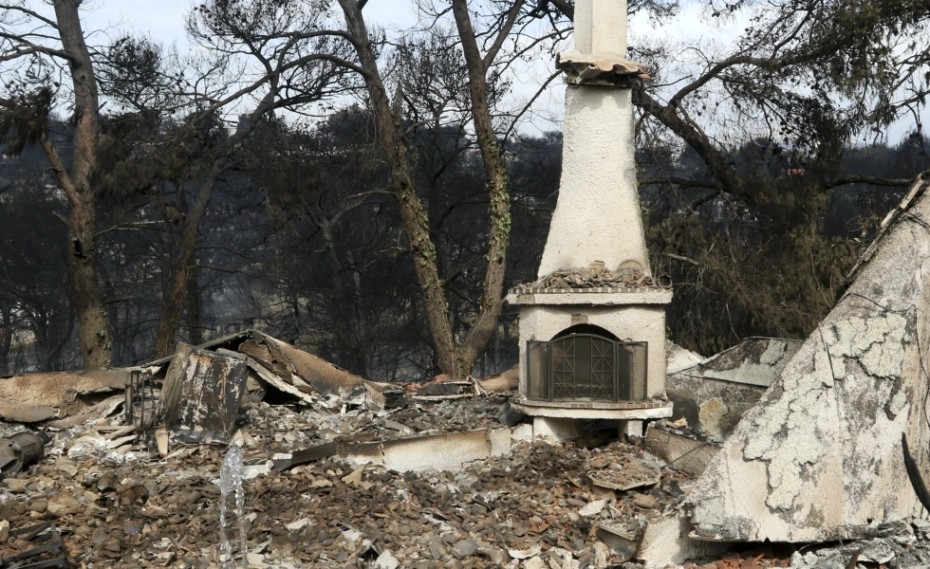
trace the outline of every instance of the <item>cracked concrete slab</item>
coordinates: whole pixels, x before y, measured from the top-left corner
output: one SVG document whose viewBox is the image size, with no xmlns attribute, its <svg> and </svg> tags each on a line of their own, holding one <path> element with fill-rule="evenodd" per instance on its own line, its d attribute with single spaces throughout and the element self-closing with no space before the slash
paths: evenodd
<svg viewBox="0 0 930 569">
<path fill-rule="evenodd" d="M 916 458 L 921 471 L 927 472 L 930 429 L 925 408 L 930 382 L 922 356 L 927 350 L 926 330 L 930 329 L 930 194 L 924 191 L 927 183 L 920 179 L 903 203 L 899 214 L 890 218 L 868 263 L 858 268 L 856 278 L 828 316 L 807 339 L 757 405 L 746 412 L 688 497 L 693 537 L 712 540 L 739 541 L 806 542 L 852 539 L 865 535 L 870 527 L 907 518 L 921 510 L 903 467 L 901 437 L 903 432 L 918 451 Z"/>
</svg>

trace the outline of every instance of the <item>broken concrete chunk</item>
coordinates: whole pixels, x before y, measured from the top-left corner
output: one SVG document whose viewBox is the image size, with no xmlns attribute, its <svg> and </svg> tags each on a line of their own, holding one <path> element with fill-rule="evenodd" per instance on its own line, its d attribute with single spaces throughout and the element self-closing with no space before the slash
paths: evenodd
<svg viewBox="0 0 930 569">
<path fill-rule="evenodd" d="M 302 518 L 293 522 L 292 522 L 285 525 L 285 528 L 291 531 L 298 531 L 310 524 L 311 520 L 308 518 Z"/>
<path fill-rule="evenodd" d="M 626 524 L 606 523 L 602 523 L 598 525 L 596 532 L 598 538 L 610 547 L 611 550 L 620 557 L 620 561 L 623 562 L 630 560 L 636 552 L 642 536 L 642 529 L 637 527 Z"/>
<path fill-rule="evenodd" d="M 669 340 L 666 343 L 666 354 L 667 362 L 666 371 L 667 375 L 671 375 L 683 370 L 696 366 L 706 358 L 694 352 L 689 351 Z"/>
<path fill-rule="evenodd" d="M 652 495 L 644 494 L 635 494 L 634 497 L 633 504 L 637 506 L 644 509 L 652 509 L 656 507 L 658 503 L 658 499 Z"/>
<path fill-rule="evenodd" d="M 590 502 L 580 509 L 578 513 L 582 516 L 587 517 L 593 516 L 599 514 L 604 508 L 609 501 L 605 499 L 601 499 Z"/>
<path fill-rule="evenodd" d="M 800 342 L 796 340 L 771 338 L 749 338 L 738 345 L 703 361 L 694 366 L 669 375 L 667 379 L 667 395 L 674 403 L 673 419 L 685 419 L 697 434 L 716 441 L 722 441 L 732 430 L 744 413 L 758 402 L 764 392 L 778 376 L 799 348 Z"/>
<path fill-rule="evenodd" d="M 399 471 L 436 470 L 459 470 L 466 463 L 487 458 L 492 453 L 487 431 L 474 431 L 460 433 L 451 433 L 386 441 L 382 443 L 383 461 L 386 468 Z"/>
<path fill-rule="evenodd" d="M 461 559 L 474 555 L 477 550 L 477 544 L 471 539 L 464 539 L 455 543 L 452 548 L 452 554 Z"/>
<path fill-rule="evenodd" d="M 512 559 L 519 560 L 523 560 L 535 557 L 540 553 L 542 549 L 540 545 L 535 545 L 528 549 L 521 550 L 515 549 L 508 549 L 507 553 Z"/>
<path fill-rule="evenodd" d="M 395 569 L 400 566 L 400 562 L 396 558 L 390 550 L 384 550 L 377 558 L 375 561 L 375 566 L 379 569 Z"/>
<path fill-rule="evenodd" d="M 365 466 L 364 465 L 357 468 L 349 474 L 343 477 L 342 481 L 347 484 L 364 490 L 371 488 L 373 484 L 363 480 L 363 474 L 365 470 Z"/>
<path fill-rule="evenodd" d="M 533 557 L 526 560 L 523 565 L 524 569 L 547 569 L 547 565 L 539 556 Z"/>
<path fill-rule="evenodd" d="M 679 512 L 671 515 L 650 519 L 644 530 L 636 555 L 637 560 L 643 562 L 647 569 L 663 569 L 669 566 L 678 566 L 686 564 L 689 560 L 713 558 L 729 550 L 730 545 L 704 541 L 693 540 L 689 538 L 689 523 L 686 515 Z"/>
<path fill-rule="evenodd" d="M 706 359 L 697 366 L 697 370 L 705 380 L 709 379 L 747 385 L 754 385 L 767 388 L 775 382 L 786 365 L 799 349 L 802 342 L 795 339 L 754 337 L 745 340 L 736 346 Z"/>
</svg>

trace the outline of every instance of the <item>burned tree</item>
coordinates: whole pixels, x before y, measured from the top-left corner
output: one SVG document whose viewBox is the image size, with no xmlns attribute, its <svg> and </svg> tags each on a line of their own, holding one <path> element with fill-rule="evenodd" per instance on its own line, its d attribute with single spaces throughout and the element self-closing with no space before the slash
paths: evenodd
<svg viewBox="0 0 930 569">
<path fill-rule="evenodd" d="M 492 120 L 492 103 L 489 93 L 491 67 L 523 8 L 523 2 L 516 2 L 501 14 L 498 27 L 491 31 L 474 29 L 472 14 L 465 2 L 453 1 L 450 6 L 467 68 L 470 113 L 483 163 L 488 201 L 489 229 L 482 292 L 471 325 L 459 341 L 450 319 L 446 289 L 439 268 L 437 246 L 431 235 L 427 209 L 419 195 L 402 114 L 403 85 L 398 85 L 393 100 L 379 63 L 363 13 L 364 2 L 340 0 L 349 37 L 357 56 L 356 68 L 365 81 L 368 100 L 380 142 L 390 169 L 389 187 L 397 201 L 424 302 L 426 317 L 438 367 L 453 378 L 469 374 L 497 328 L 501 309 L 506 255 L 510 232 L 510 197 L 507 188 L 508 175 Z M 478 38 L 488 39 L 486 51 L 482 54 Z"/>
<path fill-rule="evenodd" d="M 92 180 L 99 166 L 97 158 L 100 109 L 97 77 L 81 24 L 78 0 L 54 0 L 54 18 L 46 17 L 17 2 L 0 4 L 0 24 L 3 28 L 3 42 L 0 46 L 0 60 L 16 65 L 16 79 L 7 83 L 7 91 L 0 99 L 0 130 L 5 137 L 7 153 L 19 152 L 27 142 L 37 141 L 46 155 L 58 185 L 68 204 L 68 212 L 64 219 L 68 229 L 68 266 L 71 305 L 76 315 L 84 366 L 90 368 L 105 368 L 111 364 L 112 342 L 107 310 L 97 264 L 96 239 L 96 195 Z M 58 99 L 62 95 L 66 96 L 73 110 L 74 138 L 74 155 L 70 164 L 66 163 L 48 133 L 48 120 Z M 69 89 L 58 85 L 52 79 L 56 68 L 62 69 L 70 81 Z M 50 45 L 44 42 L 48 36 L 56 39 Z"/>
<path fill-rule="evenodd" d="M 156 356 L 172 353 L 186 317 L 187 340 L 198 342 L 201 336 L 199 279 L 209 211 L 221 188 L 230 192 L 243 183 L 244 175 L 236 171 L 245 160 L 245 151 L 256 128 L 273 126 L 275 110 L 311 104 L 341 88 L 342 68 L 329 61 L 340 53 L 330 34 L 318 31 L 326 12 L 321 4 L 261 1 L 253 2 L 206 2 L 193 9 L 188 20 L 189 35 L 210 50 L 205 57 L 184 59 L 163 52 L 161 47 L 141 38 L 122 37 L 106 52 L 106 93 L 133 121 L 154 122 L 160 126 L 151 140 L 124 141 L 124 153 L 146 159 L 149 164 L 136 174 L 150 186 L 144 190 L 164 229 L 155 236 L 162 244 L 161 295 L 153 344 Z M 233 104 L 247 108 L 233 129 L 227 129 L 223 116 Z"/>
</svg>

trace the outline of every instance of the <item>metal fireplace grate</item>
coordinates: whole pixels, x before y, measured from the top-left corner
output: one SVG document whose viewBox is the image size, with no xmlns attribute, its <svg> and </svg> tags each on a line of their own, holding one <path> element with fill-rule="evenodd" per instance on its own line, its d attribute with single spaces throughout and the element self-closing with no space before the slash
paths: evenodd
<svg viewBox="0 0 930 569">
<path fill-rule="evenodd" d="M 624 342 L 594 334 L 571 334 L 548 341 L 529 341 L 527 345 L 527 398 L 537 400 L 560 401 L 636 401 L 646 399 L 646 376 L 647 342 Z"/>
</svg>

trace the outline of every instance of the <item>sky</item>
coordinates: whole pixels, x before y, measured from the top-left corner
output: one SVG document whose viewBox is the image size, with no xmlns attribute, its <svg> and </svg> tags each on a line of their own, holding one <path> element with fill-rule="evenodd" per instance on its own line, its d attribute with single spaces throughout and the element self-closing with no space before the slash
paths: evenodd
<svg viewBox="0 0 930 569">
<path fill-rule="evenodd" d="M 82 18 L 85 31 L 103 31 L 115 35 L 120 32 L 130 32 L 134 34 L 146 34 L 168 45 L 174 42 L 185 43 L 184 20 L 192 5 L 191 0 L 85 0 L 82 9 Z"/>
<path fill-rule="evenodd" d="M 136 34 L 147 34 L 167 46 L 177 41 L 179 46 L 187 45 L 184 29 L 186 15 L 198 2 L 190 0 L 85 0 L 82 10 L 82 18 L 85 23 L 85 30 L 98 29 L 106 29 L 132 32 Z M 398 10 L 399 0 L 370 0 L 364 11 L 369 21 L 384 26 L 409 26 L 416 22 L 414 16 L 409 10 Z"/>
<path fill-rule="evenodd" d="M 106 34 L 112 37 L 129 32 L 135 35 L 147 35 L 167 48 L 175 44 L 181 52 L 191 48 L 185 33 L 185 19 L 192 7 L 197 5 L 196 0 L 85 0 L 82 10 L 82 22 L 86 33 L 95 33 L 99 43 L 104 43 L 100 34 Z M 411 3 L 398 0 L 370 0 L 363 11 L 369 26 L 401 30 L 411 28 L 417 24 L 416 14 Z M 564 88 L 560 82 L 554 82 L 539 99 L 535 107 L 539 112 L 535 114 L 534 123 L 525 127 L 530 135 L 561 128 L 561 123 Z M 519 97 L 525 100 L 532 96 L 554 68 L 554 61 L 539 61 L 520 72 L 521 82 L 514 85 L 513 89 Z"/>
</svg>

